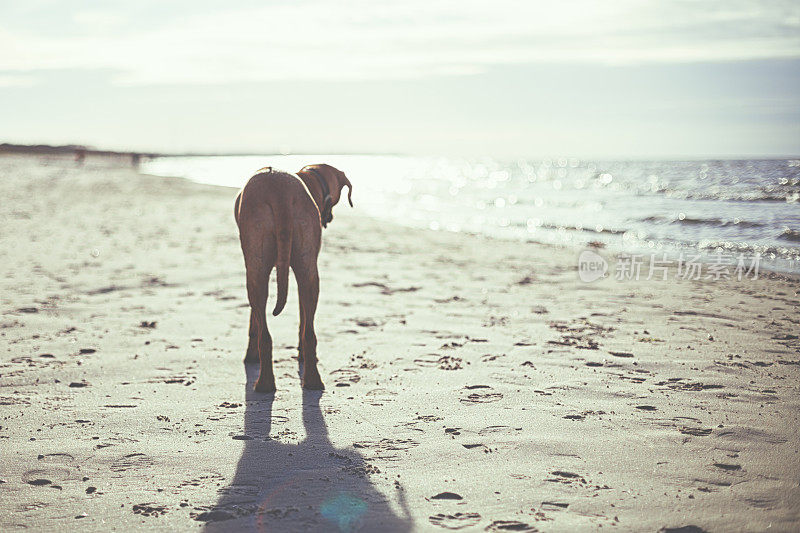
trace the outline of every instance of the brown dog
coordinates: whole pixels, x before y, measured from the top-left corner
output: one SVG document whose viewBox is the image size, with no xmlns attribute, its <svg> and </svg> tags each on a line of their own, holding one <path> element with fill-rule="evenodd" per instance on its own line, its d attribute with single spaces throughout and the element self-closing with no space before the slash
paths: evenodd
<svg viewBox="0 0 800 533">
<path fill-rule="evenodd" d="M 294 271 L 300 302 L 300 318 L 298 351 L 302 370 L 302 386 L 306 389 L 324 389 L 317 367 L 316 342 L 314 327 L 314 317 L 318 300 L 319 286 L 317 259 L 321 243 L 321 231 L 332 219 L 332 209 L 339 201 L 343 187 L 348 186 L 348 201 L 352 207 L 352 185 L 344 173 L 327 164 L 307 165 L 295 175 L 266 168 L 261 170 L 248 181 L 236 198 L 234 215 L 239 229 L 246 270 L 246 281 L 250 308 L 249 343 L 245 358 L 246 363 L 260 360 L 260 373 L 254 389 L 260 392 L 276 391 L 272 363 L 272 340 L 267 327 L 265 311 L 270 273 L 275 265 L 277 270 L 277 302 L 272 315 L 277 316 L 285 306 L 287 300 L 289 267 Z"/>
</svg>

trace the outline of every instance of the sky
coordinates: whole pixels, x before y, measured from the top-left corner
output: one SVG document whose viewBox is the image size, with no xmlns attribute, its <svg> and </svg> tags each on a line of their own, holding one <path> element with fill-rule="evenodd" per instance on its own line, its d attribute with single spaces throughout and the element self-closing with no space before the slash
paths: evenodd
<svg viewBox="0 0 800 533">
<path fill-rule="evenodd" d="M 800 155 L 800 3 L 795 0 L 691 0 L 537 1 L 348 0 L 242 1 L 214 2 L 0 0 L 0 142 L 65 144 L 80 143 L 102 148 L 164 152 L 321 153 L 404 153 L 508 157 L 564 156 L 585 157 L 759 157 Z"/>
</svg>

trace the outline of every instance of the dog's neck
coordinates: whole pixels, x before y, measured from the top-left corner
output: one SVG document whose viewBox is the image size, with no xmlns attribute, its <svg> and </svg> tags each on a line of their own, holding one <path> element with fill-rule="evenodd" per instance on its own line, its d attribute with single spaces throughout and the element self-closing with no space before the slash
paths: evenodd
<svg viewBox="0 0 800 533">
<path fill-rule="evenodd" d="M 317 207 L 321 217 L 323 216 L 325 192 L 320 181 L 325 179 L 322 176 L 309 169 L 310 170 L 302 170 L 296 174 L 304 183 Z"/>
<path fill-rule="evenodd" d="M 320 212 L 323 207 L 323 202 L 324 194 L 321 186 L 317 179 L 310 170 L 304 170 L 297 174 L 306 186 Z"/>
</svg>

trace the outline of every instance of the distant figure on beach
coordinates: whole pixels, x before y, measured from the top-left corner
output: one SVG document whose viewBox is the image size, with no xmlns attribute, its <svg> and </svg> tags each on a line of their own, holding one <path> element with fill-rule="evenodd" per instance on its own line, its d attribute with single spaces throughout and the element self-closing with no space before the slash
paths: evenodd
<svg viewBox="0 0 800 533">
<path fill-rule="evenodd" d="M 133 153 L 131 154 L 131 158 L 132 166 L 136 169 L 138 169 L 140 164 L 141 154 L 137 153 Z"/>
<path fill-rule="evenodd" d="M 86 149 L 84 148 L 78 148 L 75 152 L 75 161 L 77 166 L 83 166 L 86 156 Z"/>
</svg>

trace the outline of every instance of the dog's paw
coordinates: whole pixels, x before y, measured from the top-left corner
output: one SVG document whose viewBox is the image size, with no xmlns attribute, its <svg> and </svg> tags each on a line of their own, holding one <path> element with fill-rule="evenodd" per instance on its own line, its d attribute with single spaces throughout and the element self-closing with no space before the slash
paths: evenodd
<svg viewBox="0 0 800 533">
<path fill-rule="evenodd" d="M 306 379 L 305 376 L 302 382 L 302 388 L 306 390 L 324 390 L 325 388 L 319 376 L 314 377 L 316 378 L 310 378 Z"/>
<path fill-rule="evenodd" d="M 259 362 L 259 355 L 257 347 L 252 346 L 248 346 L 244 359 L 244 363 L 247 364 L 255 363 Z"/>
<path fill-rule="evenodd" d="M 255 384 L 254 389 L 256 392 L 265 393 L 275 392 L 276 388 L 274 380 L 263 380 L 259 379 Z"/>
</svg>

